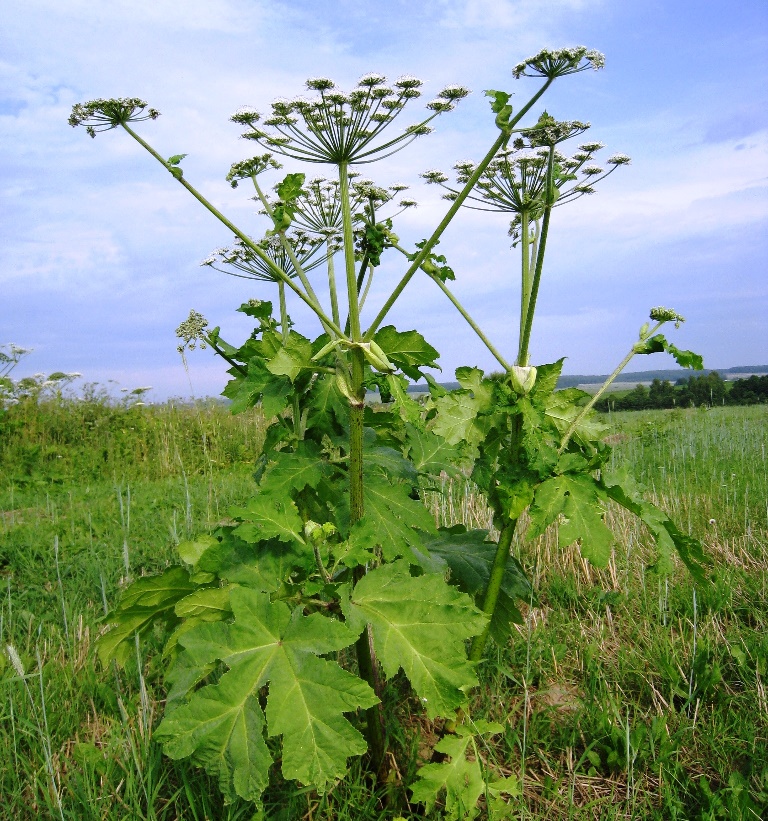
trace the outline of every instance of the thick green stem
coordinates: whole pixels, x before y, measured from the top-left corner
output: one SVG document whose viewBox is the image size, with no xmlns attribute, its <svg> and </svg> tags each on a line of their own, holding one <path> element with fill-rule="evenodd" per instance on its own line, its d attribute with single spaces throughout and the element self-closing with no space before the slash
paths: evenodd
<svg viewBox="0 0 768 821">
<path fill-rule="evenodd" d="M 281 333 L 284 345 L 288 341 L 290 330 L 290 325 L 287 311 L 287 307 L 284 282 L 282 280 L 278 282 L 279 299 L 281 322 Z M 294 391 L 292 395 L 292 405 L 293 427 L 297 441 L 302 440 L 300 403 L 298 394 Z"/>
<path fill-rule="evenodd" d="M 562 439 L 558 452 L 562 453 L 565 449 L 573 434 L 577 430 L 578 426 L 611 384 L 616 379 L 631 360 L 636 354 L 634 346 L 628 353 L 606 380 L 600 388 L 574 419 Z M 666 320 L 657 323 L 655 327 L 645 334 L 643 338 L 647 339 L 657 332 L 665 322 Z"/>
<path fill-rule="evenodd" d="M 332 314 L 334 322 L 337 326 L 341 326 L 339 310 L 337 290 L 335 277 L 334 254 L 329 244 L 326 242 L 326 256 L 328 277 L 329 289 L 331 304 Z"/>
<path fill-rule="evenodd" d="M 554 184 L 554 147 L 550 147 L 547 175 L 547 202 L 544 209 L 541 231 L 538 241 L 538 247 L 536 251 L 536 261 L 530 296 L 528 302 L 525 325 L 518 354 L 517 365 L 527 366 L 529 357 L 529 345 L 538 292 L 541 279 L 548 232 L 554 200 L 553 192 Z"/>
<path fill-rule="evenodd" d="M 527 210 L 523 210 L 521 214 L 521 236 L 522 270 L 521 297 L 520 312 L 519 343 L 519 350 L 522 346 L 522 340 L 526 321 L 528 305 L 530 294 L 530 247 L 529 224 L 529 214 Z"/>
<path fill-rule="evenodd" d="M 517 522 L 516 518 L 508 522 L 503 526 L 499 536 L 498 544 L 488 583 L 481 608 L 489 617 L 488 624 L 482 633 L 473 639 L 470 650 L 469 659 L 474 662 L 479 662 L 482 658 L 491 631 L 491 620 L 497 605 L 505 571 L 509 558 L 511 545 Z"/>
<path fill-rule="evenodd" d="M 340 190 L 346 280 L 347 286 L 349 331 L 351 339 L 356 342 L 361 341 L 361 332 L 359 314 L 357 281 L 355 269 L 353 230 L 351 208 L 349 198 L 349 189 L 348 168 L 346 163 L 340 163 L 339 168 Z"/>
<path fill-rule="evenodd" d="M 491 147 L 449 209 L 443 219 L 426 242 L 366 332 L 365 339 L 370 340 L 402 292 L 420 267 L 477 183 L 483 173 L 498 151 L 508 140 L 512 129 L 544 93 L 555 78 L 549 78 L 510 122 Z"/>
<path fill-rule="evenodd" d="M 349 428 L 350 525 L 354 525 L 364 514 L 363 437 L 365 399 L 364 376 L 365 359 L 360 347 L 349 350 L 352 368 L 351 387 L 354 399 L 350 401 Z M 361 336 L 354 254 L 354 244 L 347 164 L 343 163 L 339 168 L 346 281 L 349 306 L 348 320 L 350 335 L 353 341 L 360 341 Z M 386 751 L 385 729 L 382 709 L 380 704 L 366 710 L 366 737 L 374 769 L 378 770 L 383 762 Z M 366 628 L 356 642 L 356 651 L 360 675 L 380 698 L 382 687 L 369 629 Z M 365 573 L 365 567 L 355 569 L 354 578 L 356 583 Z"/>
<path fill-rule="evenodd" d="M 281 334 L 284 343 L 287 342 L 290 330 L 285 293 L 285 284 L 281 279 L 278 283 L 279 299 L 279 303 L 281 319 Z"/>
<path fill-rule="evenodd" d="M 182 177 L 174 177 L 184 187 L 212 214 L 269 266 L 278 279 L 284 281 L 296 294 L 303 301 L 310 307 L 324 325 L 328 325 L 330 329 L 342 339 L 346 338 L 339 326 L 326 316 L 321 306 L 306 293 L 299 288 L 285 272 L 270 259 L 256 243 L 225 216 L 199 192 Z M 124 129 L 157 160 L 167 169 L 168 165 L 165 159 L 134 131 L 127 124 L 121 124 Z"/>
<path fill-rule="evenodd" d="M 364 389 L 363 385 L 364 357 L 361 349 L 354 349 L 349 352 L 352 360 L 352 387 L 357 400 L 350 403 L 349 464 L 350 499 L 350 524 L 353 525 L 364 516 L 363 451 Z M 374 768 L 378 770 L 384 759 L 386 751 L 384 718 L 381 703 L 366 710 L 366 738 Z M 360 676 L 368 683 L 380 698 L 382 693 L 382 685 L 369 629 L 366 628 L 356 642 L 356 652 Z M 365 575 L 365 567 L 360 567 L 355 570 L 354 577 L 355 583 Z"/>
</svg>

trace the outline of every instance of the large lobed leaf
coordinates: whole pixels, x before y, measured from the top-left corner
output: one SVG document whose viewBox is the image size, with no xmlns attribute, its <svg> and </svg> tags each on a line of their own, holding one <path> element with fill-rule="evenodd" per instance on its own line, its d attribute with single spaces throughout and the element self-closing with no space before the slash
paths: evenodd
<svg viewBox="0 0 768 821">
<path fill-rule="evenodd" d="M 378 700 L 368 684 L 320 655 L 339 650 L 353 643 L 357 636 L 344 625 L 319 615 L 303 616 L 300 608 L 292 612 L 285 602 L 270 602 L 269 595 L 238 587 L 230 593 L 234 622 L 201 625 L 178 639 L 185 649 L 185 677 L 194 680 L 194 667 L 203 668 L 219 659 L 230 668 L 215 685 L 208 685 L 195 692 L 187 703 L 167 714 L 156 733 L 170 758 L 189 757 L 219 779 L 223 792 L 231 800 L 236 796 L 257 801 L 266 783 L 271 760 L 263 739 L 264 718 L 258 699 L 260 687 L 269 686 L 266 702 L 266 723 L 268 736 L 283 736 L 282 768 L 284 776 L 324 791 L 328 784 L 345 774 L 347 757 L 364 753 L 367 744 L 344 714 L 373 706 Z"/>
<path fill-rule="evenodd" d="M 112 658 L 122 665 L 133 648 L 130 640 L 135 634 L 144 632 L 158 619 L 176 620 L 174 609 L 181 600 L 198 590 L 198 585 L 191 581 L 186 569 L 176 566 L 159 575 L 143 577 L 124 590 L 118 604 L 104 619 L 112 627 L 97 640 L 96 646 L 100 661 L 105 664 Z"/>
<path fill-rule="evenodd" d="M 442 437 L 452 446 L 462 442 L 478 445 L 482 438 L 482 432 L 476 423 L 477 416 L 482 406 L 482 400 L 468 391 L 454 391 L 438 398 L 435 402 L 437 416 L 433 429 L 435 433 Z"/>
<path fill-rule="evenodd" d="M 233 414 L 242 412 L 255 405 L 260 401 L 265 417 L 270 418 L 280 414 L 287 406 L 292 388 L 290 379 L 285 376 L 275 375 L 268 370 L 263 359 L 255 357 L 248 362 L 247 376 L 242 376 L 232 368 L 230 372 L 236 376 L 226 386 L 222 394 L 233 401 L 230 409 Z"/>
<path fill-rule="evenodd" d="M 254 543 L 273 538 L 283 541 L 305 543 L 302 535 L 303 523 L 294 502 L 280 500 L 271 495 L 259 495 L 250 500 L 244 508 L 232 508 L 231 515 L 244 521 L 234 531 L 235 535 L 247 542 Z"/>
<path fill-rule="evenodd" d="M 626 470 L 603 474 L 602 483 L 609 497 L 641 519 L 654 536 L 660 555 L 659 568 L 667 571 L 671 570 L 672 555 L 675 550 L 695 580 L 701 584 L 707 581 L 705 566 L 710 563 L 700 542 L 694 538 L 681 533 L 674 523 L 665 512 L 643 498 L 640 488 Z"/>
<path fill-rule="evenodd" d="M 614 537 L 604 521 L 605 510 L 602 502 L 606 495 L 605 491 L 589 474 L 561 474 L 542 482 L 536 489 L 533 503 L 530 509 L 530 525 L 527 532 L 528 538 L 533 538 L 543 533 L 547 526 L 562 516 L 558 529 L 559 543 L 562 548 L 578 540 L 582 555 L 599 568 L 606 566 L 609 560 Z"/>
<path fill-rule="evenodd" d="M 232 583 L 249 587 L 262 592 L 276 592 L 296 568 L 307 570 L 314 566 L 314 558 L 304 545 L 294 542 L 287 542 L 276 539 L 262 540 L 252 544 L 245 542 L 227 530 L 222 535 L 222 539 L 205 552 L 198 563 L 198 570 L 205 572 L 209 572 Z"/>
<path fill-rule="evenodd" d="M 287 340 L 281 340 L 281 344 L 266 365 L 267 370 L 276 376 L 284 376 L 294 382 L 302 370 L 312 370 L 314 365 L 311 358 L 313 353 L 311 341 L 294 331 L 290 331 Z"/>
<path fill-rule="evenodd" d="M 391 483 L 382 477 L 369 474 L 364 485 L 364 516 L 351 530 L 349 541 L 355 555 L 363 556 L 368 555 L 376 548 L 380 548 L 384 558 L 389 561 L 402 556 L 413 557 L 413 548 L 419 548 L 422 543 L 421 533 L 432 534 L 436 532 L 433 516 L 419 500 L 411 498 L 409 484 Z"/>
<path fill-rule="evenodd" d="M 401 667 L 431 718 L 450 715 L 466 701 L 465 691 L 478 683 L 472 665 L 467 659 L 464 641 L 484 630 L 486 619 L 469 597 L 446 583 L 441 573 L 412 577 L 407 561 L 401 560 L 375 569 L 362 578 L 351 591 L 345 587 L 342 609 L 352 631 L 359 632 L 371 624 L 375 651 L 386 674 L 391 679 Z"/>
<path fill-rule="evenodd" d="M 321 457 L 319 446 L 312 442 L 301 442 L 295 452 L 278 451 L 270 456 L 270 464 L 266 469 L 260 484 L 260 494 L 268 494 L 277 499 L 291 498 L 293 492 L 302 490 L 307 486 L 315 488 L 327 473 L 326 464 Z"/>
<path fill-rule="evenodd" d="M 436 360 L 439 355 L 437 350 L 427 343 L 421 334 L 414 330 L 402 332 L 398 332 L 394 326 L 386 326 L 378 330 L 374 336 L 375 341 L 385 353 L 390 361 L 412 379 L 417 379 L 423 376 L 418 366 L 424 366 L 437 368 Z"/>
<path fill-rule="evenodd" d="M 457 455 L 455 446 L 448 443 L 446 439 L 432 431 L 424 431 L 409 422 L 405 426 L 407 441 L 409 448 L 409 458 L 417 472 L 430 475 L 438 475 L 443 471 L 450 475 L 457 473 L 456 462 Z"/>
</svg>

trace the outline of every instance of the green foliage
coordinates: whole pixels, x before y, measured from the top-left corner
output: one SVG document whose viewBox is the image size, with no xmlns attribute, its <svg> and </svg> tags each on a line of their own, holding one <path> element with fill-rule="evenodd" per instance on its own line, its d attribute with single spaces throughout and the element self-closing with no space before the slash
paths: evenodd
<svg viewBox="0 0 768 821">
<path fill-rule="evenodd" d="M 513 108 L 509 101 L 513 95 L 506 92 L 494 90 L 485 90 L 485 95 L 491 98 L 491 109 L 496 114 L 495 123 L 502 132 L 508 132 L 510 127 L 509 123 L 513 112 Z"/>
<path fill-rule="evenodd" d="M 270 686 L 266 702 L 266 727 L 269 736 L 283 736 L 282 767 L 284 775 L 323 790 L 329 783 L 345 774 L 347 757 L 365 752 L 365 740 L 343 715 L 360 707 L 370 707 L 378 700 L 367 684 L 320 655 L 348 647 L 357 636 L 339 622 L 327 620 L 318 614 L 303 616 L 299 607 L 292 612 L 286 603 L 272 602 L 267 594 L 235 587 L 231 594 L 233 622 L 201 625 L 179 639 L 187 659 L 200 669 L 220 659 L 228 668 L 219 681 L 195 691 L 187 703 L 168 714 L 155 734 L 164 745 L 167 753 L 174 758 L 193 756 L 193 760 L 217 776 L 225 796 L 257 800 L 267 783 L 271 758 L 263 737 L 265 721 L 257 694 L 260 687 Z"/>
<path fill-rule="evenodd" d="M 470 598 L 445 583 L 442 575 L 432 574 L 411 576 L 407 562 L 399 561 L 383 565 L 367 574 L 349 592 L 346 587 L 342 592 L 342 610 L 351 629 L 359 631 L 370 625 L 377 654 L 386 674 L 391 678 L 402 668 L 430 718 L 449 716 L 466 702 L 466 691 L 478 683 L 472 667 L 466 658 L 464 641 L 482 630 L 486 620 L 477 611 Z"/>
<path fill-rule="evenodd" d="M 276 189 L 279 200 L 272 210 L 272 216 L 275 231 L 282 232 L 289 228 L 296 212 L 296 201 L 303 192 L 302 187 L 305 180 L 305 173 L 291 173 L 286 176 Z"/>
<path fill-rule="evenodd" d="M 660 352 L 666 352 L 673 356 L 676 361 L 681 367 L 690 368 L 697 370 L 703 370 L 703 360 L 701 356 L 690 351 L 681 350 L 671 343 L 661 334 L 657 334 L 653 336 L 645 339 L 635 345 L 634 352 L 638 354 L 648 354 Z"/>
<path fill-rule="evenodd" d="M 450 571 L 452 582 L 481 603 L 482 596 L 487 589 L 496 552 L 496 544 L 488 540 L 488 532 L 479 530 L 469 531 L 462 525 L 456 525 L 450 528 L 441 528 L 437 538 L 427 542 L 430 556 L 443 561 Z M 512 624 L 523 624 L 523 618 L 516 604 L 517 599 L 528 604 L 537 604 L 537 598 L 523 567 L 511 556 L 504 569 L 499 600 L 492 618 L 491 630 L 494 637 L 501 644 L 511 635 Z"/>
<path fill-rule="evenodd" d="M 475 818 L 478 812 L 477 803 L 482 794 L 487 797 L 490 817 L 494 817 L 496 812 L 507 814 L 508 806 L 502 795 L 515 796 L 520 795 L 520 785 L 514 776 L 491 781 L 485 776 L 476 740 L 478 736 L 503 733 L 502 724 L 478 721 L 469 726 L 459 726 L 455 736 L 447 736 L 440 740 L 435 748 L 437 752 L 450 758 L 449 762 L 426 764 L 418 772 L 419 779 L 412 788 L 413 799 L 424 803 L 428 810 L 433 808 L 439 796 L 443 798 L 445 818 L 455 821 Z"/>
<path fill-rule="evenodd" d="M 423 376 L 419 366 L 437 368 L 436 360 L 439 356 L 438 351 L 426 342 L 421 334 L 416 331 L 399 332 L 392 326 L 385 326 L 375 333 L 374 339 L 384 352 L 391 363 L 412 379 L 417 380 Z"/>
<path fill-rule="evenodd" d="M 179 167 L 181 162 L 188 154 L 178 154 L 170 157 L 166 162 L 169 172 L 177 179 L 181 179 L 183 176 L 183 170 Z"/>
<path fill-rule="evenodd" d="M 455 280 L 455 274 L 452 268 L 447 264 L 447 260 L 445 256 L 441 254 L 436 256 L 431 250 L 421 264 L 422 270 L 429 275 L 435 277 L 444 283 L 448 281 Z M 423 249 L 428 241 L 423 240 L 414 244 L 417 249 Z M 411 254 L 405 256 L 411 261 L 415 261 L 419 253 L 415 252 Z M 433 246 L 439 244 L 437 241 Z"/>
</svg>

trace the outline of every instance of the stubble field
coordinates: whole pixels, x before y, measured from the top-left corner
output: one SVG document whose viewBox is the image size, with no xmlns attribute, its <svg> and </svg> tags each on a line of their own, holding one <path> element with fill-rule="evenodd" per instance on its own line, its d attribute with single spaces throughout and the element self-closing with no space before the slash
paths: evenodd
<svg viewBox="0 0 768 821">
<path fill-rule="evenodd" d="M 610 419 L 614 459 L 625 465 L 682 528 L 703 541 L 713 562 L 710 584 L 695 587 L 682 565 L 665 574 L 653 568 L 653 552 L 642 526 L 610 509 L 617 540 L 609 567 L 599 572 L 580 559 L 577 549 L 560 550 L 551 534 L 512 546 L 539 593 L 509 646 L 491 648 L 480 670 L 483 683 L 473 715 L 502 723 L 506 729 L 483 753 L 521 783 L 505 817 L 527 819 L 759 819 L 768 809 L 768 408 L 757 406 L 614 414 Z M 174 562 L 177 543 L 227 520 L 228 510 L 251 494 L 253 465 L 260 452 L 265 421 L 256 411 L 233 417 L 217 404 L 118 407 L 97 399 L 53 401 L 17 409 L 0 419 L 0 643 L 0 819 L 252 819 L 253 804 L 222 805 L 216 787 L 200 770 L 164 758 L 151 737 L 162 710 L 161 655 L 145 644 L 124 669 L 99 667 L 91 645 L 126 581 Z M 386 819 L 424 817 L 401 796 L 387 805 L 354 775 L 324 797 L 278 780 L 269 788 L 262 817 L 273 819 Z M 387 693 L 408 718 L 393 746 L 404 781 L 409 781 L 436 733 L 397 679 Z M 440 523 L 489 527 L 489 514 L 468 480 L 446 480 L 424 497 Z"/>
</svg>

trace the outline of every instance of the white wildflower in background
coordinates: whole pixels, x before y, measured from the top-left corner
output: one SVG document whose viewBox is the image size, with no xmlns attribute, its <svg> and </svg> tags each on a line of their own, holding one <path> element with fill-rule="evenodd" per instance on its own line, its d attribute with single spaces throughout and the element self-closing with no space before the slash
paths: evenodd
<svg viewBox="0 0 768 821">
<path fill-rule="evenodd" d="M 186 349 L 194 350 L 199 341 L 200 349 L 205 349 L 206 345 L 203 335 L 209 323 L 202 314 L 192 309 L 187 319 L 179 325 L 176 331 L 176 336 L 184 341 L 177 348 L 178 352 L 183 354 Z"/>
</svg>

